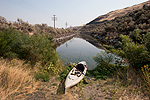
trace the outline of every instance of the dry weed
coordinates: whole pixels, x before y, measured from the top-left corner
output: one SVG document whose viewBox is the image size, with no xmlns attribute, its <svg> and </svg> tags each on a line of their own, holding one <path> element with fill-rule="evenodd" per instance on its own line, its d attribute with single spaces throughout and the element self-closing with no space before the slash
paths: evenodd
<svg viewBox="0 0 150 100">
<path fill-rule="evenodd" d="M 14 59 L 16 60 L 11 60 L 8 64 L 8 60 L 5 60 L 1 58 L 0 61 L 0 92 L 1 90 L 0 94 L 0 98 L 3 100 L 9 98 L 14 94 L 12 93 L 20 92 L 25 93 L 30 92 L 34 89 L 35 85 L 35 81 L 32 76 L 31 77 L 30 71 L 23 69 L 23 67 L 21 66 L 23 66 L 21 61 Z"/>
</svg>

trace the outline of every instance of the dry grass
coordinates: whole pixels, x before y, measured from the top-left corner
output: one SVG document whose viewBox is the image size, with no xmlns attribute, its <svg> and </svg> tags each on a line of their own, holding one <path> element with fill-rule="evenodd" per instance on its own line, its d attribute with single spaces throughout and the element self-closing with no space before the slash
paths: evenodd
<svg viewBox="0 0 150 100">
<path fill-rule="evenodd" d="M 107 79 L 108 80 L 102 80 L 100 79 L 96 81 L 95 82 L 94 80 L 92 85 L 87 85 L 83 90 L 83 94 L 85 98 L 85 99 L 90 100 L 100 100 L 104 99 L 115 100 L 150 100 L 150 96 L 148 91 L 146 91 L 150 89 L 149 88 L 150 85 L 148 84 L 147 83 L 147 87 L 145 86 L 146 84 L 143 79 L 142 77 L 143 73 L 132 68 L 128 68 L 128 70 L 116 70 L 117 76 L 112 77 Z M 149 79 L 150 72 L 149 74 L 149 70 L 147 66 L 144 66 L 143 71 L 145 74 L 145 81 L 148 83 L 149 83 L 150 77 Z"/>
<path fill-rule="evenodd" d="M 150 95 L 150 69 L 148 65 L 143 65 L 145 66 L 141 68 L 141 69 L 143 73 L 143 80 L 145 81 L 147 89 Z"/>
<path fill-rule="evenodd" d="M 21 94 L 29 92 L 32 92 L 34 90 L 35 84 L 36 83 L 32 76 L 33 75 L 31 75 L 29 70 L 26 70 L 22 67 L 25 66 L 22 61 L 14 59 L 9 62 L 8 60 L 4 60 L 3 58 L 0 58 L 0 96 L 1 100 L 6 100 L 4 99 L 12 98 L 14 93 L 20 93 L 21 91 Z"/>
<path fill-rule="evenodd" d="M 35 81 L 30 71 L 27 67 L 31 66 L 28 64 L 23 65 L 24 62 L 20 60 L 14 59 L 10 61 L 9 60 L 5 60 L 2 58 L 0 58 L 0 100 L 26 100 L 31 99 L 29 100 L 36 99 L 45 99 L 49 100 L 53 99 L 56 100 L 60 99 L 65 100 L 71 99 L 80 100 L 90 99 L 97 100 L 105 99 L 128 100 L 136 100 L 134 99 L 143 100 L 149 100 L 149 95 L 146 95 L 142 90 L 144 89 L 143 85 L 143 81 L 136 75 L 134 70 L 129 70 L 123 73 L 122 71 L 118 71 L 118 77 L 116 78 L 109 78 L 106 80 L 100 80 L 100 79 L 96 81 L 92 78 L 93 81 L 86 81 L 90 84 L 88 84 L 87 83 L 85 87 L 76 86 L 66 92 L 66 94 L 62 95 L 57 95 L 58 85 L 59 81 L 55 75 L 55 77 L 51 77 L 49 81 L 47 82 L 39 82 L 41 81 L 35 82 Z M 126 80 L 125 82 L 122 80 Z M 89 83 L 92 82 L 92 84 Z"/>
</svg>

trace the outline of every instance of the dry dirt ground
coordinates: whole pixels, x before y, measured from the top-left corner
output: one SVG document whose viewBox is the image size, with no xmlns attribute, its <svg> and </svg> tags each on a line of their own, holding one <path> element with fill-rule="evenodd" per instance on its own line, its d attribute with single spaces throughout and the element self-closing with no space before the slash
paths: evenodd
<svg viewBox="0 0 150 100">
<path fill-rule="evenodd" d="M 140 91 L 140 87 L 138 87 L 135 85 L 129 85 L 128 83 L 124 85 L 122 85 L 120 81 L 112 78 L 106 80 L 102 80 L 100 79 L 95 81 L 95 79 L 94 78 L 90 78 L 93 80 L 89 81 L 88 79 L 86 84 L 81 83 L 69 89 L 65 90 L 65 94 L 57 94 L 58 88 L 60 84 L 60 81 L 55 77 L 52 78 L 48 81 L 50 82 L 40 82 L 40 84 L 35 89 L 35 91 L 33 91 L 30 93 L 15 93 L 7 98 L 7 100 L 149 100 L 149 97 L 145 95 Z"/>
</svg>

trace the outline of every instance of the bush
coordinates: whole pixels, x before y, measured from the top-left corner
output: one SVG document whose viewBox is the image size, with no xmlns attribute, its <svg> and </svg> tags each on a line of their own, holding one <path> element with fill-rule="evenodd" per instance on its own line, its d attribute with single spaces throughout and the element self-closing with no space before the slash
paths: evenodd
<svg viewBox="0 0 150 100">
<path fill-rule="evenodd" d="M 51 63 L 49 62 L 51 62 L 55 65 L 58 58 L 57 53 L 53 47 L 54 45 L 53 41 L 53 37 L 47 34 L 39 34 L 30 36 L 27 34 L 23 34 L 19 32 L 15 31 L 13 29 L 9 30 L 6 30 L 2 32 L 0 32 L 0 51 L 1 49 L 0 56 L 2 56 L 8 58 L 17 58 L 15 57 L 29 61 L 34 65 L 36 62 L 41 61 L 42 65 L 43 66 L 44 66 Z"/>
<path fill-rule="evenodd" d="M 26 62 L 30 62 L 31 66 L 32 64 L 32 68 L 34 67 L 37 62 L 39 62 L 42 67 L 42 69 L 44 69 L 49 73 L 54 74 L 52 73 L 57 74 L 61 71 L 60 68 L 60 61 L 58 60 L 59 58 L 56 51 L 55 51 L 54 47 L 53 38 L 51 35 L 47 34 L 38 34 L 30 36 L 31 35 L 21 33 L 12 29 L 8 29 L 10 30 L 7 30 L 0 32 L 0 56 L 11 59 L 16 58 L 22 59 L 26 61 Z"/>
<path fill-rule="evenodd" d="M 105 80 L 106 78 L 107 80 L 107 76 L 112 76 L 118 74 L 116 73 L 119 69 L 123 70 L 127 67 L 126 66 L 122 66 L 120 62 L 115 59 L 115 56 L 113 54 L 105 52 L 102 52 L 100 55 L 99 53 L 94 57 L 93 58 L 97 63 L 97 67 L 91 71 L 89 71 L 93 74 L 91 75 L 94 75 L 96 79 L 99 79 L 100 78 Z M 116 62 L 114 65 L 113 62 Z M 117 61 L 114 61 L 115 60 Z"/>
<path fill-rule="evenodd" d="M 144 37 L 144 42 L 146 43 L 144 43 L 150 53 L 150 32 L 148 32 Z"/>
<path fill-rule="evenodd" d="M 132 43 L 132 38 L 131 40 L 128 36 L 124 35 L 120 35 L 120 37 L 122 40 L 121 45 L 120 43 L 121 47 L 116 50 L 114 49 L 112 49 L 112 52 L 120 56 L 126 60 L 130 65 L 131 66 L 136 69 L 140 69 L 142 66 L 146 65 L 149 61 L 148 57 L 148 53 L 147 49 L 143 44 L 139 45 L 134 43 L 133 41 Z"/>
<path fill-rule="evenodd" d="M 2 32 L 0 32 L 0 56 L 6 56 L 9 51 L 10 54 L 9 48 L 10 50 L 10 45 L 12 42 L 12 40 L 13 34 L 9 34 L 12 33 L 13 30 L 6 30 Z"/>
<path fill-rule="evenodd" d="M 95 76 L 97 77 L 95 78 L 101 78 L 98 76 L 104 76 L 109 74 L 110 76 L 110 70 L 108 70 L 110 66 L 110 64 L 109 64 L 113 59 L 112 55 L 105 52 L 101 52 L 101 54 L 98 53 L 97 55 L 92 58 L 97 62 L 97 67 L 94 69 L 92 74 Z"/>
</svg>

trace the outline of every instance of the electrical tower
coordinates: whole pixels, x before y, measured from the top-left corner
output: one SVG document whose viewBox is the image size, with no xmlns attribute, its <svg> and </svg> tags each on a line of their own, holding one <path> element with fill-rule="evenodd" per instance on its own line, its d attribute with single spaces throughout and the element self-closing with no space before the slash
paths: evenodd
<svg viewBox="0 0 150 100">
<path fill-rule="evenodd" d="M 66 25 L 66 29 L 68 24 L 67 21 L 65 25 Z"/>
<path fill-rule="evenodd" d="M 57 21 L 57 19 L 56 15 L 52 15 L 55 17 L 52 17 L 52 19 L 54 22 L 54 29 L 55 27 L 55 21 Z"/>
</svg>

